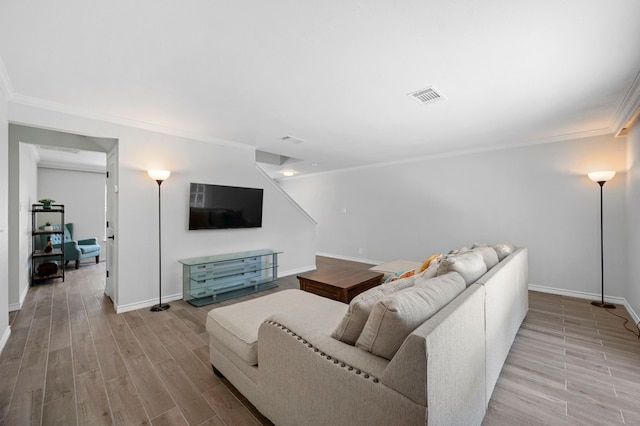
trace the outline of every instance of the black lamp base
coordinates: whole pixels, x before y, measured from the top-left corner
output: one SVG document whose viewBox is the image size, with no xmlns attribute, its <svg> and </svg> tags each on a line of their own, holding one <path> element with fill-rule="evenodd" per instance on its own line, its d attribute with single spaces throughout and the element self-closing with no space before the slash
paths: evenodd
<svg viewBox="0 0 640 426">
<path fill-rule="evenodd" d="M 616 306 L 610 303 L 606 303 L 594 301 L 592 301 L 591 304 L 595 306 L 607 309 L 615 309 L 616 307 Z"/>
<path fill-rule="evenodd" d="M 150 308 L 150 311 L 155 312 L 164 311 L 170 308 L 170 305 L 168 304 L 156 304 Z"/>
</svg>

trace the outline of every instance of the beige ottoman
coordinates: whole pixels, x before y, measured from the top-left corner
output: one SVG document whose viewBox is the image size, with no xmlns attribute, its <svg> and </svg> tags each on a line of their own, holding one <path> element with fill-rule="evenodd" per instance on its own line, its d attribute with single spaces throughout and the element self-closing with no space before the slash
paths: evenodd
<svg viewBox="0 0 640 426">
<path fill-rule="evenodd" d="M 257 349 L 258 331 L 261 324 L 275 313 L 286 312 L 305 319 L 325 330 L 330 334 L 340 321 L 348 309 L 348 305 L 296 289 L 289 289 L 235 304 L 213 309 L 208 313 L 206 325 L 207 331 L 212 338 L 247 364 L 253 366 L 258 365 L 258 353 Z"/>
</svg>

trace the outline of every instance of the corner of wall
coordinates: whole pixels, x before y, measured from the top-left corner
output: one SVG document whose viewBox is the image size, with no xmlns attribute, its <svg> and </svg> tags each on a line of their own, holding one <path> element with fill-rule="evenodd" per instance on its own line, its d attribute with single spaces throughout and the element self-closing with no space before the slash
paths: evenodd
<svg viewBox="0 0 640 426">
<path fill-rule="evenodd" d="M 640 289 L 636 284 L 640 278 L 640 269 L 635 261 L 640 253 L 640 227 L 635 219 L 640 211 L 640 114 L 636 113 L 635 117 L 628 127 L 627 144 L 627 161 L 628 165 L 627 178 L 627 192 L 626 196 L 627 220 L 626 224 L 628 239 L 626 252 L 628 269 L 625 295 L 627 303 L 625 305 L 637 324 L 640 320 L 638 313 L 640 313 Z"/>
<path fill-rule="evenodd" d="M 0 338 L 0 354 L 2 353 L 7 343 L 11 333 L 11 329 L 10 326 L 7 326 L 4 331 L 1 337 Z"/>
<path fill-rule="evenodd" d="M 2 352 L 11 334 L 8 311 L 9 306 L 9 292 L 8 255 L 9 249 L 8 240 L 8 213 L 9 209 L 8 196 L 9 182 L 8 167 L 8 100 L 12 95 L 13 92 L 11 86 L 2 58 L 0 58 L 0 189 L 0 239 L 0 353 Z"/>
</svg>

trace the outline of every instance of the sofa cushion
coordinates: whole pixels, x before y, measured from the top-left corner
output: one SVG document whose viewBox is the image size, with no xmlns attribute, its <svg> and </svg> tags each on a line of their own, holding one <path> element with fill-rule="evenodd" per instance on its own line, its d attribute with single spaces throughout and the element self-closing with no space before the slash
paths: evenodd
<svg viewBox="0 0 640 426">
<path fill-rule="evenodd" d="M 414 275 L 406 278 L 387 283 L 381 285 L 370 289 L 354 297 L 351 301 L 348 309 L 340 323 L 331 335 L 334 338 L 350 345 L 354 345 L 363 329 L 371 311 L 374 305 L 385 296 L 409 287 L 413 285 L 415 279 Z"/>
<path fill-rule="evenodd" d="M 508 243 L 500 243 L 492 246 L 496 252 L 500 261 L 501 261 L 506 257 L 511 254 L 515 251 L 515 247 L 512 244 Z"/>
<path fill-rule="evenodd" d="M 443 275 L 453 271 L 458 272 L 464 279 L 467 286 L 469 286 L 487 272 L 487 267 L 481 254 L 479 253 L 471 251 L 456 255 L 448 255 L 442 259 L 439 265 L 437 273 L 439 275 Z"/>
<path fill-rule="evenodd" d="M 81 253 L 86 254 L 100 251 L 100 245 L 80 245 L 78 246 L 81 251 Z"/>
<path fill-rule="evenodd" d="M 452 300 L 466 288 L 465 281 L 460 274 L 453 272 L 432 279 L 424 280 L 419 287 L 414 286 L 384 297 L 374 305 L 363 330 L 356 342 L 356 346 L 383 358 L 391 360 L 408 335 Z"/>
<path fill-rule="evenodd" d="M 492 268 L 499 263 L 499 259 L 497 254 L 495 250 L 491 247 L 485 246 L 479 246 L 474 248 L 470 251 L 480 253 L 482 256 L 486 266 L 488 270 Z"/>
<path fill-rule="evenodd" d="M 343 303 L 295 289 L 290 289 L 227 306 L 216 308 L 210 311 L 207 316 L 206 328 L 208 332 L 235 354 L 250 365 L 258 365 L 258 351 L 257 346 L 258 332 L 260 325 L 274 313 L 285 311 L 306 318 L 328 334 L 333 330 L 348 307 Z"/>
</svg>

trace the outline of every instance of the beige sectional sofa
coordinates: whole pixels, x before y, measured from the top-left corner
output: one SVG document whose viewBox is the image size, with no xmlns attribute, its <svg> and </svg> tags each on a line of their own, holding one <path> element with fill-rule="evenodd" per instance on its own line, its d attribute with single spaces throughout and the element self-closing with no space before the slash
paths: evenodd
<svg viewBox="0 0 640 426">
<path fill-rule="evenodd" d="M 527 292 L 528 264 L 526 248 L 515 249 L 478 278 L 478 270 L 466 263 L 470 258 L 477 267 L 477 254 L 453 256 L 438 266 L 434 278 L 434 265 L 422 273 L 371 289 L 356 298 L 348 305 L 298 290 L 287 290 L 237 304 L 214 309 L 208 314 L 207 327 L 210 337 L 210 358 L 212 366 L 223 375 L 262 413 L 277 425 L 440 424 L 481 424 L 494 386 L 517 331 L 528 309 Z M 363 328 L 354 345 L 354 333 L 343 333 L 354 324 Z M 365 318 L 358 318 L 366 304 Z"/>
</svg>

